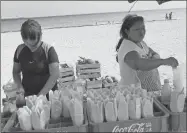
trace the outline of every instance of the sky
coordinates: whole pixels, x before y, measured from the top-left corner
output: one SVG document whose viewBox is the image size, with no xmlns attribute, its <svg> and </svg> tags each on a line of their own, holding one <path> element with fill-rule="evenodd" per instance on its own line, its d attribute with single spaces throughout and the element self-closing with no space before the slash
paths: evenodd
<svg viewBox="0 0 187 133">
<path fill-rule="evenodd" d="M 128 3 L 128 1 L 1 1 L 1 19 L 10 18 L 17 18 L 24 17 L 28 18 L 33 17 L 57 16 L 62 15 L 82 14 L 97 13 L 112 12 L 125 11 L 129 11 L 129 10 L 134 3 Z M 186 1 L 171 1 L 164 3 L 160 5 L 155 1 L 138 1 L 135 5 L 131 11 L 140 10 L 147 10 L 160 9 L 181 8 L 186 8 Z"/>
</svg>

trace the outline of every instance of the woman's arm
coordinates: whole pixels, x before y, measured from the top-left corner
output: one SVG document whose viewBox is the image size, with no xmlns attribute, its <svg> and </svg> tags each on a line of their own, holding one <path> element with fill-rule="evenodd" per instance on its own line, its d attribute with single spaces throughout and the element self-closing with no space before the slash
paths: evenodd
<svg viewBox="0 0 187 133">
<path fill-rule="evenodd" d="M 162 65 L 167 65 L 171 66 L 176 67 L 178 64 L 177 60 L 175 58 L 171 57 L 167 59 L 157 59 L 151 60 L 153 59 L 147 59 L 141 58 L 137 51 L 132 51 L 128 53 L 127 53 L 124 59 L 124 60 L 131 68 L 136 70 L 147 71 L 157 68 Z"/>
<path fill-rule="evenodd" d="M 20 63 L 18 63 L 14 62 L 13 65 L 13 71 L 12 71 L 14 82 L 17 84 L 18 88 L 23 88 L 21 81 L 21 68 Z"/>
<path fill-rule="evenodd" d="M 45 95 L 53 88 L 56 83 L 56 82 L 59 77 L 59 63 L 56 62 L 54 63 L 49 64 L 49 68 L 50 74 L 49 78 L 46 83 L 42 89 L 39 93 L 38 95 Z"/>
<path fill-rule="evenodd" d="M 160 59 L 160 55 L 154 51 L 154 50 L 149 47 L 149 57 L 153 59 Z"/>
</svg>

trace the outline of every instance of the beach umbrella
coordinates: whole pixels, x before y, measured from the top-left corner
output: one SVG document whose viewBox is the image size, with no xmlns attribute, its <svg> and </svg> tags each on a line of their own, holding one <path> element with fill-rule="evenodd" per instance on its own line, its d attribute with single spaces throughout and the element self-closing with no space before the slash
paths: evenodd
<svg viewBox="0 0 187 133">
<path fill-rule="evenodd" d="M 159 5 L 160 5 L 166 2 L 170 1 L 172 0 L 156 0 Z M 138 0 L 128 0 L 129 4 L 130 3 L 137 1 Z"/>
<path fill-rule="evenodd" d="M 160 5 L 166 2 L 170 1 L 172 0 L 156 0 L 159 5 Z"/>
<path fill-rule="evenodd" d="M 156 0 L 159 5 L 160 5 L 166 2 L 171 1 L 173 0 Z M 134 3 L 128 12 L 132 11 L 131 10 L 134 6 L 138 0 L 128 0 L 129 3 L 135 2 Z"/>
</svg>

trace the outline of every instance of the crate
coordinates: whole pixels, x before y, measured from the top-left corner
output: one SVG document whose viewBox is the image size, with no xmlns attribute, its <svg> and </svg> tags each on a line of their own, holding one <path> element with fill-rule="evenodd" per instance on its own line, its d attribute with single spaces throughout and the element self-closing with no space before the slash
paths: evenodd
<svg viewBox="0 0 187 133">
<path fill-rule="evenodd" d="M 74 71 L 69 71 L 65 72 L 60 72 L 59 76 L 60 75 L 59 77 L 62 78 L 70 76 L 73 76 L 74 75 Z"/>
<path fill-rule="evenodd" d="M 100 66 L 100 63 L 90 64 L 80 64 L 76 63 L 76 70 L 78 71 L 82 69 L 96 69 L 100 68 L 101 64 Z"/>
<path fill-rule="evenodd" d="M 169 114 L 170 115 L 169 118 L 168 122 L 169 126 L 169 130 L 172 131 L 178 131 L 183 132 L 181 131 L 186 131 L 186 109 L 187 97 L 185 103 L 184 112 L 178 113 L 171 112 L 169 108 L 169 105 L 166 103 L 163 104 L 161 101 L 161 97 L 159 97 L 161 96 L 157 97 L 156 102 L 159 102 L 157 103 L 161 105 L 159 106 L 163 106 L 161 107 L 166 110 Z"/>
<path fill-rule="evenodd" d="M 60 64 L 59 71 L 60 69 L 60 73 L 66 72 L 70 72 L 75 70 L 74 69 L 73 66 L 68 66 L 70 67 L 64 68 L 63 69 L 62 64 Z"/>
<path fill-rule="evenodd" d="M 1 112 L 1 132 L 10 118 L 12 114 L 11 112 L 6 112 L 8 113 Z"/>
<path fill-rule="evenodd" d="M 101 73 L 95 73 L 81 74 L 77 73 L 77 77 L 83 79 L 96 78 L 100 78 L 101 77 Z"/>
<path fill-rule="evenodd" d="M 3 129 L 4 130 L 0 130 L 3 132 L 7 132 L 14 124 L 16 117 L 16 112 L 13 112 L 12 114 L 5 125 Z"/>
<path fill-rule="evenodd" d="M 96 80 L 92 81 L 86 81 L 86 87 L 87 89 L 98 88 L 102 88 L 102 81 L 100 80 Z"/>
<path fill-rule="evenodd" d="M 46 125 L 46 129 L 40 130 L 32 130 L 26 132 L 50 132 L 50 133 L 53 132 L 88 132 L 88 124 L 87 115 L 85 114 L 86 108 L 85 108 L 86 106 L 84 105 L 84 124 L 80 126 L 74 126 L 72 121 L 71 118 L 60 118 L 57 120 L 50 120 L 48 124 Z M 19 127 L 15 127 L 15 126 L 18 122 L 17 117 L 17 113 L 15 112 L 8 121 L 6 125 L 5 124 L 6 128 L 4 128 L 3 132 L 24 132 L 26 131 L 24 131 Z M 83 103 L 85 104 L 87 103 Z"/>
<path fill-rule="evenodd" d="M 113 122 L 107 122 L 95 124 L 95 123 L 90 122 L 89 118 L 89 130 L 92 132 L 167 132 L 168 130 L 168 126 L 167 122 L 169 115 L 166 111 L 162 109 L 162 108 L 158 103 L 154 102 L 153 104 L 154 108 L 154 117 L 148 118 L 144 118 L 136 120 L 117 121 Z"/>
<path fill-rule="evenodd" d="M 108 88 L 117 86 L 118 82 L 114 82 L 112 83 L 107 83 L 103 84 L 103 88 Z"/>
<path fill-rule="evenodd" d="M 90 68 L 86 69 L 81 69 L 77 71 L 77 72 L 81 74 L 94 73 L 100 73 L 101 71 L 101 69 L 99 68 Z"/>
<path fill-rule="evenodd" d="M 59 78 L 58 81 L 60 83 L 71 82 L 75 80 L 75 76 L 74 75 L 72 76 L 65 77 L 63 78 Z"/>
</svg>

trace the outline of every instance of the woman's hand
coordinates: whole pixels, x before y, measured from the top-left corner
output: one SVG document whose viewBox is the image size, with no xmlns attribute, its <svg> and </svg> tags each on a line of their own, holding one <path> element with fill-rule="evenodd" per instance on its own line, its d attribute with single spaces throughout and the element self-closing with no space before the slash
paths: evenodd
<svg viewBox="0 0 187 133">
<path fill-rule="evenodd" d="M 178 66 L 178 62 L 177 59 L 174 58 L 174 57 L 170 57 L 166 59 L 164 59 L 164 63 L 163 61 L 164 65 L 166 65 L 170 66 L 174 68 Z"/>
<path fill-rule="evenodd" d="M 24 97 L 24 93 L 22 92 L 18 93 L 17 92 L 16 99 L 16 107 L 19 108 L 20 108 L 26 105 L 26 101 Z M 20 91 L 22 91 L 21 88 Z"/>
</svg>

